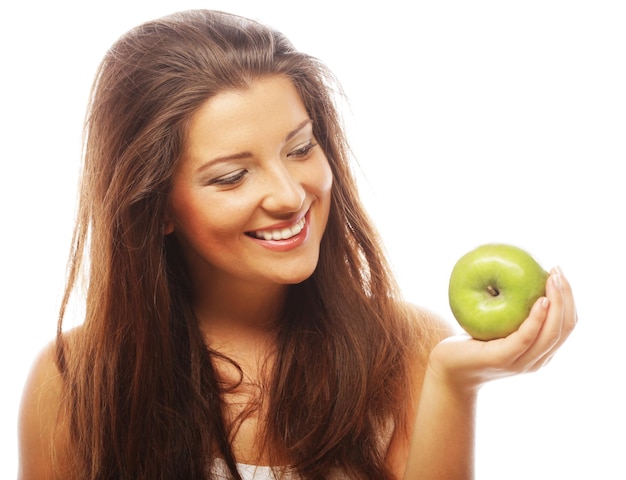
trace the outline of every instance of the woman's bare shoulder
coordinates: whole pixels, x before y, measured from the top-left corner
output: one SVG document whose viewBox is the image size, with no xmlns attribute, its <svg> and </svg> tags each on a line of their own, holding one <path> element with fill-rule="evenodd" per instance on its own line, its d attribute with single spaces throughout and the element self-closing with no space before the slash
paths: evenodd
<svg viewBox="0 0 626 480">
<path fill-rule="evenodd" d="M 62 426 L 67 424 L 61 416 L 61 406 L 63 399 L 63 380 L 62 375 L 57 365 L 57 339 L 47 344 L 38 354 L 33 363 L 23 389 L 20 407 L 18 425 L 19 469 L 19 480 L 56 478 L 54 460 L 55 452 L 63 451 L 61 443 L 68 439 L 67 432 Z M 76 338 L 77 330 L 64 335 L 64 340 L 71 342 Z"/>
<path fill-rule="evenodd" d="M 421 306 L 406 302 L 402 305 L 406 312 L 410 327 L 415 333 L 416 337 L 420 340 L 421 350 L 425 350 L 428 354 L 435 345 L 444 339 L 449 337 L 457 333 L 450 322 L 440 315 L 432 311 Z"/>
<path fill-rule="evenodd" d="M 36 357 L 31 367 L 23 390 L 22 397 L 20 421 L 20 425 L 25 424 L 30 425 L 35 418 L 49 414 L 51 405 L 57 403 L 60 397 L 62 388 L 62 383 L 61 374 L 57 366 L 56 359 L 56 349 L 57 341 L 53 340 L 46 345 L 39 353 Z"/>
<path fill-rule="evenodd" d="M 79 340 L 81 332 L 81 327 L 77 327 L 67 332 L 63 333 L 61 339 L 57 338 L 54 339 L 44 346 L 35 358 L 26 381 L 22 397 L 22 409 L 36 407 L 36 411 L 29 411 L 29 413 L 45 413 L 44 407 L 51 402 L 44 402 L 44 400 L 52 400 L 59 399 L 62 391 L 63 379 L 57 363 L 58 342 L 62 340 L 66 350 L 71 350 L 74 344 Z"/>
</svg>

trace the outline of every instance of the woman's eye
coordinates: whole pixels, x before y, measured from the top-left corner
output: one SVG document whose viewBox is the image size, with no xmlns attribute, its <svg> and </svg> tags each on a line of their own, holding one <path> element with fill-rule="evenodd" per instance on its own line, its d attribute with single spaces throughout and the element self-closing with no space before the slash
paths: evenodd
<svg viewBox="0 0 626 480">
<path fill-rule="evenodd" d="M 220 177 L 209 181 L 209 185 L 220 185 L 225 186 L 234 185 L 240 182 L 247 173 L 247 170 L 244 169 L 235 173 Z"/>
<path fill-rule="evenodd" d="M 293 151 L 288 154 L 289 157 L 303 158 L 309 155 L 313 148 L 317 146 L 317 144 L 312 142 L 311 142 Z"/>
</svg>

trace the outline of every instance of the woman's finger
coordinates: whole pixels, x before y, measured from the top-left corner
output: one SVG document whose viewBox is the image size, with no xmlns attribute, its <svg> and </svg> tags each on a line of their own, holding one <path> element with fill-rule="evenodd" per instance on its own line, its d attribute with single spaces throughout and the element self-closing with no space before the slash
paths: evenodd
<svg viewBox="0 0 626 480">
<path fill-rule="evenodd" d="M 550 300 L 546 297 L 542 297 L 536 301 L 531 310 L 528 317 L 522 324 L 517 331 L 504 338 L 489 342 L 492 348 L 497 352 L 494 359 L 500 365 L 512 367 L 522 363 L 522 359 L 528 357 L 530 351 L 534 349 L 545 324 L 550 306 Z"/>
<path fill-rule="evenodd" d="M 546 294 L 550 304 L 546 319 L 537 337 L 536 341 L 517 361 L 522 365 L 527 364 L 529 369 L 533 370 L 547 363 L 565 341 L 575 326 L 577 319 L 571 288 L 560 269 L 557 267 L 553 269 L 546 285 Z"/>
</svg>

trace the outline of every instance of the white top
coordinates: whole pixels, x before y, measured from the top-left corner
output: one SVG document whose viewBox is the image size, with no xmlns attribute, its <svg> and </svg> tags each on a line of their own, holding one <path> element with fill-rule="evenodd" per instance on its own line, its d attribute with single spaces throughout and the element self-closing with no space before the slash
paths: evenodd
<svg viewBox="0 0 626 480">
<path fill-rule="evenodd" d="M 243 480 L 297 480 L 293 474 L 288 472 L 283 473 L 280 477 L 275 476 L 270 466 L 260 466 L 238 463 L 237 466 L 239 472 Z M 223 480 L 232 480 L 224 460 L 218 458 L 215 459 L 211 468 L 211 473 L 216 479 Z"/>
<path fill-rule="evenodd" d="M 276 475 L 270 466 L 261 466 L 237 463 L 237 468 L 243 480 L 297 480 L 301 477 L 298 476 L 288 468 L 284 469 L 276 468 Z M 219 480 L 232 480 L 225 461 L 219 458 L 215 458 L 209 470 L 214 477 Z M 386 451 L 389 445 L 394 429 L 393 422 L 390 420 L 383 423 L 381 427 L 380 445 L 381 451 Z M 346 475 L 336 471 L 336 476 L 337 480 L 348 480 Z"/>
</svg>

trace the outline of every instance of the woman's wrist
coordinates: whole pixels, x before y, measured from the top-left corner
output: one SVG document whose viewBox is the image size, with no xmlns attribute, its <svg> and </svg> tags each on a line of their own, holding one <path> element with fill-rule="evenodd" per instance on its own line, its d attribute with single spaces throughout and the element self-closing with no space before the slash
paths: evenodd
<svg viewBox="0 0 626 480">
<path fill-rule="evenodd" d="M 448 372 L 440 368 L 434 367 L 429 362 L 425 375 L 423 388 L 430 390 L 440 396 L 445 396 L 446 398 L 453 399 L 462 403 L 471 402 L 475 399 L 482 384 L 476 379 L 468 378 L 461 375 L 456 375 L 452 372 Z"/>
<path fill-rule="evenodd" d="M 469 399 L 476 396 L 480 388 L 484 382 L 484 379 L 481 371 L 472 368 L 464 362 L 463 358 L 458 358 L 454 348 L 456 344 L 461 343 L 468 340 L 457 337 L 450 337 L 442 342 L 434 348 L 429 357 L 424 379 L 424 386 L 428 382 L 433 388 L 459 399 Z"/>
</svg>

